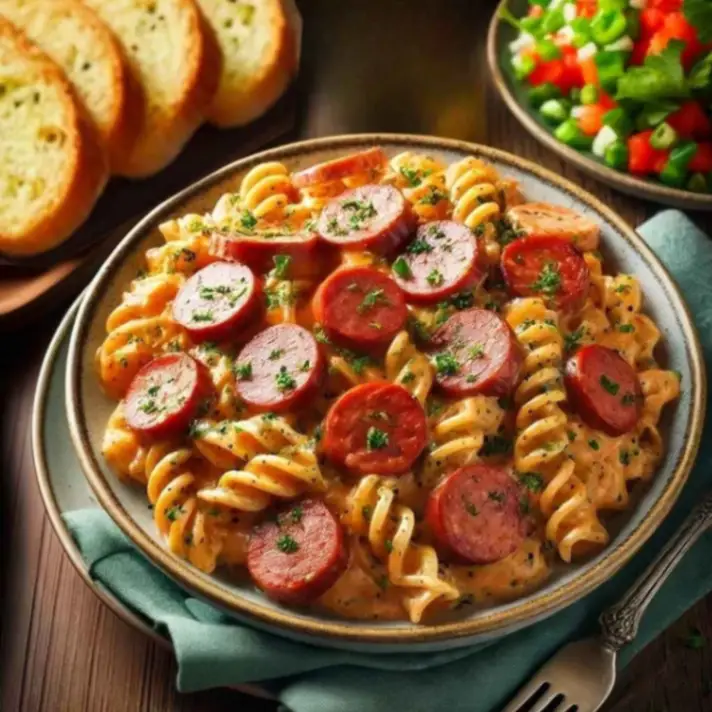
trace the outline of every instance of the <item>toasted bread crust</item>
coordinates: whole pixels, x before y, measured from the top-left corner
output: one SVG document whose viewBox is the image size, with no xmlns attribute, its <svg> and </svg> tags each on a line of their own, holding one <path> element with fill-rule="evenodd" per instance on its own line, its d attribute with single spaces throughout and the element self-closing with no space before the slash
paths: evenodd
<svg viewBox="0 0 712 712">
<path fill-rule="evenodd" d="M 142 65 L 136 51 L 138 41 L 126 24 L 118 22 L 117 13 L 124 12 L 146 13 L 146 3 L 135 2 L 135 7 L 112 0 L 85 0 L 117 36 L 135 83 L 142 91 L 142 112 L 136 123 L 137 135 L 131 151 L 126 154 L 116 168 L 118 174 L 135 178 L 147 176 L 160 170 L 174 159 L 203 120 L 206 109 L 216 88 L 219 72 L 216 67 L 219 57 L 211 47 L 210 40 L 203 28 L 203 20 L 193 0 L 156 0 L 153 4 L 157 18 L 162 15 L 162 9 L 169 7 L 181 16 L 181 28 L 185 30 L 174 60 L 181 65 L 183 81 L 180 93 L 161 104 L 159 112 L 155 111 L 154 91 L 142 78 L 142 70 L 151 73 L 150 67 Z M 153 74 L 149 77 L 158 85 L 163 84 L 163 77 Z"/>
<path fill-rule="evenodd" d="M 271 39 L 269 43 L 271 50 L 263 59 L 259 72 L 253 74 L 246 86 L 236 86 L 223 77 L 208 113 L 208 120 L 215 125 L 221 127 L 232 127 L 244 125 L 264 114 L 281 96 L 296 74 L 298 63 L 296 29 L 284 8 L 281 0 L 268 0 L 264 3 L 270 7 L 270 25 Z M 209 21 L 215 21 L 215 0 L 198 0 Z M 213 28 L 220 44 L 221 33 L 219 28 Z M 220 46 L 224 53 L 230 50 L 224 46 Z"/>
<path fill-rule="evenodd" d="M 132 86 L 119 44 L 111 32 L 93 11 L 78 0 L 34 0 L 30 3 L 19 0 L 0 0 L 0 11 L 49 57 L 63 69 L 70 81 L 75 81 L 75 92 L 84 103 L 84 107 L 96 125 L 112 167 L 121 162 L 130 149 L 134 139 L 136 111 L 140 109 L 140 96 Z M 50 37 L 53 31 L 64 32 L 61 21 L 67 18 L 82 26 L 84 32 L 91 37 L 95 52 L 108 75 L 108 85 L 102 93 L 101 100 L 106 103 L 102 107 L 92 106 L 92 102 L 81 83 L 82 77 L 75 67 L 73 54 L 68 49 L 72 41 L 82 38 Z"/>
<path fill-rule="evenodd" d="M 60 99 L 63 123 L 61 128 L 66 138 L 64 144 L 66 156 L 62 173 L 50 187 L 55 193 L 52 200 L 44 205 L 44 210 L 29 218 L 21 230 L 10 230 L 8 225 L 0 225 L 0 251 L 10 255 L 30 255 L 45 251 L 64 241 L 86 218 L 104 187 L 108 178 L 108 161 L 96 129 L 84 112 L 64 74 L 55 64 L 8 21 L 0 16 L 0 40 L 9 52 L 24 59 L 31 68 L 33 81 L 39 86 L 52 86 Z"/>
</svg>

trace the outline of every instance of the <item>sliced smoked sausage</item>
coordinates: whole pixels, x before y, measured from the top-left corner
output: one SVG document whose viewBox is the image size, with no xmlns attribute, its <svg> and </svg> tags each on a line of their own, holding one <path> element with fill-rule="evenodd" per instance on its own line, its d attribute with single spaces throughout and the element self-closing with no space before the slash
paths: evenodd
<svg viewBox="0 0 712 712">
<path fill-rule="evenodd" d="M 334 462 L 361 474 L 398 475 L 409 469 L 426 446 L 428 437 L 425 413 L 419 403 L 402 386 L 386 383 L 368 383 L 354 387 L 342 395 L 330 408 L 324 424 L 323 448 L 326 456 Z"/>
<path fill-rule="evenodd" d="M 307 329 L 295 324 L 280 324 L 268 328 L 258 334 L 243 347 L 236 360 L 235 370 L 238 375 L 238 392 L 245 402 L 257 409 L 279 411 L 301 407 L 317 390 L 324 372 L 324 361 L 315 339 Z"/>
<path fill-rule="evenodd" d="M 426 520 L 440 546 L 443 550 L 475 564 L 485 564 L 497 561 L 514 552 L 526 537 L 529 524 L 521 509 L 520 502 L 523 495 L 521 488 L 503 468 L 480 463 L 463 467 L 449 474 L 430 495 L 426 508 Z"/>
<path fill-rule="evenodd" d="M 312 308 L 316 322 L 321 323 L 328 335 L 335 343 L 358 350 L 367 350 L 387 346 L 404 326 L 408 315 L 405 299 L 402 291 L 395 282 L 386 275 L 372 267 L 358 266 L 339 269 L 332 273 L 321 285 L 313 297 Z"/>
<path fill-rule="evenodd" d="M 406 242 L 416 225 L 416 217 L 410 205 L 399 190 L 389 185 L 366 185 L 346 192 L 328 202 L 322 211 L 317 223 L 317 231 L 322 238 L 329 243 L 345 249 L 353 250 L 358 249 L 369 250 L 381 254 L 388 254 L 398 250 Z"/>
<path fill-rule="evenodd" d="M 259 274 L 264 274 L 274 269 L 280 272 L 279 276 L 285 278 L 306 278 L 319 274 L 325 259 L 324 247 L 315 232 L 302 232 L 291 234 L 276 233 L 242 234 L 226 234 L 215 232 L 211 237 L 209 248 L 210 254 L 222 260 L 237 262 L 248 265 Z"/>
<path fill-rule="evenodd" d="M 496 313 L 485 309 L 473 308 L 452 315 L 435 333 L 431 339 L 431 359 L 436 371 L 436 381 L 445 392 L 456 397 L 478 394 L 497 396 L 507 396 L 516 386 L 523 360 L 522 354 L 514 334 L 508 324 Z"/>
<path fill-rule="evenodd" d="M 571 209 L 546 203 L 525 203 L 510 208 L 505 215 L 515 231 L 528 235 L 545 236 L 566 239 L 583 252 L 598 249 L 600 238 L 600 229 L 597 223 L 585 216 Z"/>
<path fill-rule="evenodd" d="M 205 267 L 195 274 L 182 286 L 173 303 L 172 310 L 174 319 L 188 330 L 192 338 L 197 341 L 218 341 L 228 338 L 239 329 L 251 321 L 260 310 L 262 289 L 260 283 L 249 268 L 241 264 L 233 264 L 225 262 L 215 262 Z"/>
<path fill-rule="evenodd" d="M 134 429 L 156 437 L 176 435 L 187 428 L 203 398 L 209 394 L 211 386 L 210 377 L 204 366 L 185 353 L 175 353 L 157 357 L 141 368 L 134 377 L 126 394 L 124 405 L 126 421 Z"/>
<path fill-rule="evenodd" d="M 387 157 L 381 148 L 374 147 L 369 149 L 319 164 L 298 172 L 292 176 L 292 182 L 298 188 L 306 188 L 347 178 L 352 176 L 366 173 L 371 175 L 369 182 L 375 182 L 384 171 L 388 161 Z"/>
<path fill-rule="evenodd" d="M 642 392 L 636 372 L 615 350 L 594 344 L 582 347 L 567 361 L 565 372 L 565 383 L 569 399 L 579 415 L 586 424 L 613 436 L 621 435 L 632 430 L 638 422 L 642 406 Z"/>
<path fill-rule="evenodd" d="M 537 236 L 530 236 L 514 240 L 504 248 L 501 258 L 501 268 L 509 290 L 514 296 L 531 297 L 540 297 L 557 309 L 574 312 L 583 306 L 588 292 L 590 281 L 589 269 L 581 253 L 567 240 L 559 237 Z"/>
<path fill-rule="evenodd" d="M 330 510 L 320 500 L 308 499 L 297 503 L 277 516 L 275 521 L 264 522 L 253 531 L 248 547 L 247 566 L 250 574 L 257 585 L 272 599 L 291 604 L 302 605 L 308 604 L 331 587 L 346 568 L 348 557 L 342 527 Z"/>
<path fill-rule="evenodd" d="M 404 253 L 395 260 L 393 267 L 396 280 L 411 302 L 426 304 L 437 303 L 460 291 L 472 288 L 486 277 L 486 268 L 481 244 L 464 224 L 445 220 L 424 224 L 418 228 L 415 238 L 406 248 Z"/>
</svg>

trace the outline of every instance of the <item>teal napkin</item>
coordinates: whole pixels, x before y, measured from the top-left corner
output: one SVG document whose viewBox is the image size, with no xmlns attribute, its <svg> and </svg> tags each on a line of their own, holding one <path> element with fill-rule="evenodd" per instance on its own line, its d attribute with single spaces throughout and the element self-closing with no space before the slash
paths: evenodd
<svg viewBox="0 0 712 712">
<path fill-rule="evenodd" d="M 184 692 L 257 681 L 293 712 L 391 712 L 395 709 L 422 712 L 444 709 L 454 712 L 491 712 L 500 708 L 526 678 L 566 641 L 592 632 L 601 609 L 614 602 L 648 564 L 702 495 L 712 486 L 712 434 L 708 423 L 697 465 L 672 513 L 638 555 L 618 574 L 587 597 L 545 621 L 490 644 L 485 652 L 479 647 L 434 654 L 373 655 L 339 651 L 301 644 L 241 625 L 210 606 L 190 597 L 140 555 L 103 512 L 95 509 L 72 512 L 64 517 L 94 578 L 172 639 L 179 667 L 177 685 Z M 700 331 L 707 363 L 712 365 L 712 243 L 682 213 L 668 210 L 646 223 L 639 231 L 682 286 Z M 655 598 L 642 623 L 638 637 L 619 657 L 622 666 L 712 587 L 712 567 L 708 566 L 712 535 L 707 535 L 693 548 Z"/>
</svg>

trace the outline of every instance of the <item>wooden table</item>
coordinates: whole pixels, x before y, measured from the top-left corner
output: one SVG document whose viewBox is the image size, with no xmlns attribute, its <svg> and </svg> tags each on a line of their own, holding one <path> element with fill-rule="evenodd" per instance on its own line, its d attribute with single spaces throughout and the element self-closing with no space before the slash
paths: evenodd
<svg viewBox="0 0 712 712">
<path fill-rule="evenodd" d="M 2 559 L 0 665 L 3 711 L 98 712 L 163 712 L 192 710 L 274 712 L 276 705 L 224 689 L 182 696 L 174 688 L 176 666 L 171 653 L 128 626 L 99 602 L 81 580 L 65 556 L 44 513 L 35 480 L 29 445 L 31 403 L 40 361 L 53 331 L 68 303 L 10 335 L 0 335 L 1 468 Z M 487 0 L 409 0 L 361 0 L 343 3 L 300 2 L 305 21 L 305 55 L 299 89 L 301 116 L 294 138 L 367 130 L 399 130 L 481 140 L 535 160 L 593 191 L 635 226 L 659 208 L 616 193 L 588 179 L 539 147 L 514 121 L 487 81 L 484 57 L 485 22 L 494 3 Z M 712 597 L 700 602 L 637 657 L 622 676 L 606 708 L 607 712 L 700 712 L 712 710 L 712 643 L 700 650 L 687 649 L 682 640 L 695 628 L 712 642 Z M 712 219 L 697 216 L 698 223 L 712 232 Z"/>
</svg>

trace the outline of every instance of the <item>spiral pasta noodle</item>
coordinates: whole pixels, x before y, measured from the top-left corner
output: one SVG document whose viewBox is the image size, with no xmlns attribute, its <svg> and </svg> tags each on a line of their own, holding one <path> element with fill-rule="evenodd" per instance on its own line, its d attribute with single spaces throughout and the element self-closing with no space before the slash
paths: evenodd
<svg viewBox="0 0 712 712">
<path fill-rule="evenodd" d="M 166 241 L 164 245 L 146 250 L 146 264 L 150 275 L 162 272 L 169 273 L 181 273 L 188 276 L 217 260 L 209 253 L 210 238 L 215 226 L 210 217 L 193 214 L 189 214 L 179 218 L 167 221 L 159 225 L 159 230 Z"/>
<path fill-rule="evenodd" d="M 349 509 L 344 522 L 348 530 L 357 535 L 366 537 L 376 558 L 385 563 L 389 582 L 393 586 L 404 588 L 404 605 L 412 622 L 419 623 L 428 606 L 439 599 L 452 600 L 459 595 L 458 590 L 439 576 L 437 555 L 433 547 L 416 544 L 412 541 L 415 529 L 415 515 L 411 509 L 398 503 L 392 486 L 385 484 L 383 478 L 375 475 L 369 475 L 362 478 L 351 494 Z"/>
<path fill-rule="evenodd" d="M 434 379 L 434 370 L 428 358 L 415 347 L 407 331 L 402 331 L 395 337 L 386 354 L 385 361 L 386 378 L 390 381 L 401 385 L 423 405 L 429 395 Z"/>
<path fill-rule="evenodd" d="M 414 212 L 424 221 L 440 220 L 448 216 L 452 207 L 449 200 L 445 178 L 445 167 L 443 163 L 423 154 L 419 154 L 411 152 L 402 152 L 392 158 L 389 165 L 390 171 L 383 180 L 391 183 L 400 189 L 407 200 L 412 204 Z"/>
<path fill-rule="evenodd" d="M 257 416 L 243 421 L 217 423 L 199 422 L 194 428 L 194 445 L 205 458 L 218 468 L 232 467 L 241 461 L 246 463 L 239 469 L 230 469 L 221 476 L 216 486 L 203 489 L 197 494 L 201 500 L 240 511 L 255 512 L 265 510 L 275 498 L 285 500 L 296 498 L 306 490 L 321 491 L 325 489 L 325 483 L 318 464 L 313 445 L 307 436 L 298 433 L 282 419 Z"/>
<path fill-rule="evenodd" d="M 475 460 L 483 445 L 486 436 L 497 434 L 504 418 L 504 412 L 496 398 L 484 396 L 471 396 L 456 402 L 437 417 L 432 429 L 434 443 L 426 457 L 423 468 L 423 479 L 425 483 L 434 484 L 440 474 L 447 470 L 455 469 Z"/>
<path fill-rule="evenodd" d="M 595 509 L 589 499 L 586 487 L 574 473 L 575 463 L 566 457 L 568 417 L 559 404 L 567 400 L 562 381 L 563 340 L 558 329 L 556 313 L 547 309 L 540 299 L 528 298 L 519 300 L 509 305 L 505 317 L 527 353 L 522 367 L 523 379 L 515 393 L 517 435 L 514 444 L 514 464 L 519 473 L 537 472 L 544 478 L 544 487 L 539 498 L 539 507 L 547 520 L 545 533 L 548 539 L 555 543 L 562 559 L 568 563 L 572 560 L 575 548 L 604 544 L 608 538 L 607 532 L 599 520 Z"/>
</svg>

